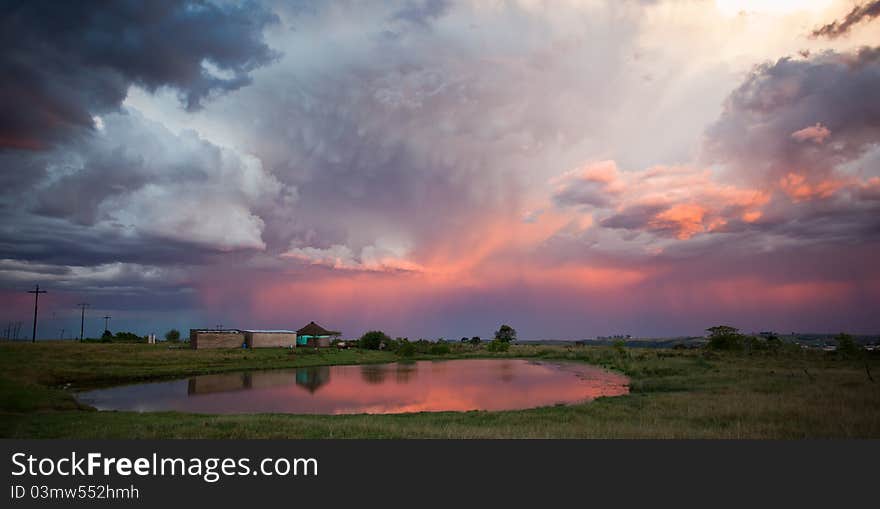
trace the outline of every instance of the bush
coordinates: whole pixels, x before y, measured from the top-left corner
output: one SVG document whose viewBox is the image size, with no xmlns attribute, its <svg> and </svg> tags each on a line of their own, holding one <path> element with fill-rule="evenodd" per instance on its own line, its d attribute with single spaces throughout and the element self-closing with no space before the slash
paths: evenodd
<svg viewBox="0 0 880 509">
<path fill-rule="evenodd" d="M 742 350 L 744 345 L 743 337 L 738 334 L 729 334 L 727 335 L 723 335 L 711 337 L 710 338 L 708 347 L 715 350 L 727 350 L 731 351 L 736 350 Z"/>
<path fill-rule="evenodd" d="M 488 343 L 487 348 L 488 352 L 504 352 L 508 351 L 510 346 L 509 342 L 505 341 L 497 340 L 497 339 Z"/>
<path fill-rule="evenodd" d="M 361 336 L 359 340 L 359 347 L 365 349 L 378 350 L 383 342 L 387 345 L 392 341 L 390 337 L 381 331 L 376 330 L 374 331 L 370 331 Z"/>
<path fill-rule="evenodd" d="M 172 329 L 167 332 L 166 332 L 164 336 L 167 341 L 172 342 L 179 342 L 180 338 L 180 332 L 176 329 Z"/>
<path fill-rule="evenodd" d="M 743 336 L 743 341 L 745 346 L 748 351 L 757 351 L 768 350 L 769 346 L 768 341 L 762 338 L 753 336 Z"/>
<path fill-rule="evenodd" d="M 446 341 L 441 341 L 431 346 L 430 353 L 434 355 L 445 355 L 450 353 L 450 349 L 449 345 L 444 342 Z"/>
<path fill-rule="evenodd" d="M 766 345 L 768 349 L 775 352 L 781 350 L 783 345 L 782 341 L 776 334 L 771 334 L 766 337 Z"/>
<path fill-rule="evenodd" d="M 434 344 L 433 342 L 424 339 L 420 339 L 415 342 L 411 343 L 417 353 L 422 354 L 426 354 L 430 353 L 430 351 Z"/>
<path fill-rule="evenodd" d="M 117 332 L 114 338 L 116 341 L 125 342 L 146 342 L 146 339 L 143 337 L 131 332 Z"/>
<path fill-rule="evenodd" d="M 407 341 L 406 342 L 402 342 L 397 350 L 397 354 L 404 357 L 412 357 L 416 353 L 416 349 L 414 345 Z"/>
</svg>

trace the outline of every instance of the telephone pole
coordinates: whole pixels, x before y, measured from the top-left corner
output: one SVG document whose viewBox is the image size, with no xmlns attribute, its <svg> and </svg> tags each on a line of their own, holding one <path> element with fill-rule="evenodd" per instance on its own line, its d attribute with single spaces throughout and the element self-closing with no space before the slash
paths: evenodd
<svg viewBox="0 0 880 509">
<path fill-rule="evenodd" d="M 37 283 L 35 290 L 27 291 L 27 293 L 31 293 L 35 295 L 35 303 L 34 314 L 33 329 L 32 342 L 35 342 L 36 333 L 37 325 L 38 299 L 40 293 L 44 294 L 48 292 L 47 291 L 39 289 L 39 285 Z"/>
<path fill-rule="evenodd" d="M 87 303 L 80 303 L 76 305 L 80 307 L 81 307 L 81 328 L 80 341 L 82 342 L 84 338 L 84 315 L 85 309 L 90 305 Z"/>
</svg>

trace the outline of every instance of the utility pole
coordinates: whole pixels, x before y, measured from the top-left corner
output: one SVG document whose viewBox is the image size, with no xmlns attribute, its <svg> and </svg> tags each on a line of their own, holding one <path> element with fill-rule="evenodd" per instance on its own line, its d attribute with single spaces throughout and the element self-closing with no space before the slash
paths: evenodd
<svg viewBox="0 0 880 509">
<path fill-rule="evenodd" d="M 105 331 L 109 331 L 109 322 L 112 317 L 108 315 L 103 317 L 105 321 Z"/>
<path fill-rule="evenodd" d="M 80 303 L 76 305 L 80 307 L 81 307 L 81 328 L 80 341 L 82 342 L 84 338 L 84 315 L 85 309 L 90 305 L 87 303 Z"/>
<path fill-rule="evenodd" d="M 36 343 L 35 342 L 37 323 L 38 300 L 39 294 L 47 293 L 47 291 L 39 289 L 39 285 L 37 283 L 35 290 L 28 291 L 27 293 L 31 293 L 35 295 L 35 303 L 34 314 L 33 329 L 32 342 Z"/>
</svg>

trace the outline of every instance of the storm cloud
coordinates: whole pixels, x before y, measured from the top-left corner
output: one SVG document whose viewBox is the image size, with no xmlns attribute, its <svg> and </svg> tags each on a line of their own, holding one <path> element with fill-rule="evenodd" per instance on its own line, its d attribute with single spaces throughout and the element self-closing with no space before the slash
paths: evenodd
<svg viewBox="0 0 880 509">
<path fill-rule="evenodd" d="M 857 5 L 840 20 L 836 20 L 832 22 L 815 29 L 812 33 L 813 37 L 823 37 L 834 38 L 839 37 L 847 33 L 856 25 L 864 21 L 868 21 L 880 16 L 880 0 L 875 0 Z"/>
<path fill-rule="evenodd" d="M 16 319 L 28 310 L 24 289 L 37 282 L 51 291 L 46 307 L 64 317 L 81 301 L 92 302 L 122 327 L 152 333 L 156 327 L 230 326 L 289 329 L 313 319 L 353 336 L 370 327 L 414 337 L 489 335 L 499 323 L 513 321 L 523 338 L 696 333 L 717 322 L 757 328 L 867 330 L 878 324 L 867 303 L 880 297 L 880 273 L 871 261 L 880 240 L 880 56 L 861 29 L 833 43 L 805 36 L 802 28 L 823 22 L 822 13 L 727 16 L 712 2 L 487 2 L 430 0 L 318 2 L 163 1 L 143 4 L 6 4 L 1 64 L 9 75 L 0 104 L 0 296 L 7 303 L 0 318 Z"/>
<path fill-rule="evenodd" d="M 132 83 L 152 91 L 166 86 L 174 89 L 187 109 L 196 111 L 210 96 L 238 89 L 251 82 L 250 72 L 273 61 L 278 55 L 263 42 L 262 30 L 278 18 L 255 3 L 236 4 L 217 4 L 199 0 L 159 0 L 147 3 L 103 1 L 86 3 L 39 1 L 6 1 L 0 11 L 1 70 L 4 76 L 0 91 L 0 148 L 39 149 L 94 127 L 93 116 L 113 111 L 121 105 Z"/>
</svg>

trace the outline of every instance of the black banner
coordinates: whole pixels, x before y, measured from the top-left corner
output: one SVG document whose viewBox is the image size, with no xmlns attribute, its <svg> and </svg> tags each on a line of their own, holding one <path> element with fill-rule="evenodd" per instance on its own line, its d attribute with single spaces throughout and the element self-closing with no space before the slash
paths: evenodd
<svg viewBox="0 0 880 509">
<path fill-rule="evenodd" d="M 776 503 L 786 507 L 802 503 L 842 507 L 875 490 L 879 441 L 752 442 L 726 441 L 455 441 L 451 440 L 381 441 L 141 441 L 3 440 L 2 449 L 7 507 L 41 507 L 61 505 L 168 507 L 216 505 L 222 507 L 276 504 L 346 504 L 400 506 L 444 503 L 468 506 L 480 504 L 559 504 L 688 502 L 711 506 L 718 502 L 766 505 Z"/>
</svg>

